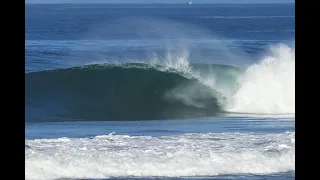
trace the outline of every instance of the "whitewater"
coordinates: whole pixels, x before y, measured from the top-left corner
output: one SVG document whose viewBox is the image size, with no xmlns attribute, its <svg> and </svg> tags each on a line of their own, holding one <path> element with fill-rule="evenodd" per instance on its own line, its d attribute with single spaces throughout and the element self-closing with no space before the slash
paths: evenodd
<svg viewBox="0 0 320 180">
<path fill-rule="evenodd" d="M 195 176 L 212 176 L 224 174 L 241 174 L 245 173 L 256 174 L 261 174 L 291 171 L 295 169 L 295 150 L 293 133 L 288 132 L 277 134 L 245 133 L 218 133 L 196 134 L 188 134 L 173 136 L 162 136 L 158 137 L 146 136 L 132 136 L 112 134 L 87 138 L 69 138 L 47 139 L 32 140 L 26 141 L 26 179 L 90 178 L 129 177 L 172 177 Z"/>
</svg>

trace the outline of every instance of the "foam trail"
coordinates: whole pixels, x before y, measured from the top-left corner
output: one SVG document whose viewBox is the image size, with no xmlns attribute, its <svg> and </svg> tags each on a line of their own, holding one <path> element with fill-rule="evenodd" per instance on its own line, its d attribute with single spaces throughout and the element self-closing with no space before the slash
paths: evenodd
<svg viewBox="0 0 320 180">
<path fill-rule="evenodd" d="M 246 72 L 237 79 L 239 87 L 236 93 L 231 97 L 229 99 L 227 110 L 234 112 L 253 113 L 267 113 L 274 114 L 295 113 L 295 49 L 283 44 L 271 47 L 271 55 L 264 58 L 257 64 L 252 65 L 245 71 Z"/>
<path fill-rule="evenodd" d="M 285 172 L 295 170 L 295 153 L 294 134 L 290 132 L 276 134 L 242 133 L 219 133 L 197 134 L 188 134 L 173 136 L 163 136 L 159 137 L 143 136 L 110 135 L 98 136 L 91 138 L 70 138 L 48 139 L 26 140 L 25 159 L 26 171 L 25 175 L 26 179 L 43 180 L 67 178 L 97 178 L 120 177 L 153 177 L 210 176 L 229 174 L 249 173 L 254 174 L 263 174 Z"/>
</svg>

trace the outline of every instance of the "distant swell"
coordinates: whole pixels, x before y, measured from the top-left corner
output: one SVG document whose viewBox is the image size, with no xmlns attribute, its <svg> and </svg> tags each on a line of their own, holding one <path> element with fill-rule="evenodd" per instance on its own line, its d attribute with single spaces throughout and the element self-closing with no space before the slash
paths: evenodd
<svg viewBox="0 0 320 180">
<path fill-rule="evenodd" d="M 165 71 L 161 71 L 147 64 L 132 64 L 115 65 L 93 65 L 77 68 L 65 69 L 30 73 L 26 74 L 26 121 L 58 121 L 63 119 L 76 120 L 146 120 L 176 118 L 187 118 L 209 116 L 214 116 L 221 112 L 221 108 L 215 96 L 215 91 L 209 87 L 200 83 L 192 77 L 188 78 L 176 72 Z M 183 92 L 193 96 L 187 100 L 183 100 Z M 177 97 L 172 97 L 172 90 L 178 91 L 174 88 L 180 88 L 177 93 Z"/>
</svg>

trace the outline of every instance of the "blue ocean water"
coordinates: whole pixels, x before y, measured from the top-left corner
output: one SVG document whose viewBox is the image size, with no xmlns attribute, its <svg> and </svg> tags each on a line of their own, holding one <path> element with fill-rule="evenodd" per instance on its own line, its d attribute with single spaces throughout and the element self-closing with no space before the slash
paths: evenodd
<svg viewBox="0 0 320 180">
<path fill-rule="evenodd" d="M 35 5 L 26 4 L 25 76 L 26 84 L 26 127 L 25 153 L 26 169 L 26 179 L 295 179 L 295 99 L 294 4 L 191 4 L 71 4 Z"/>
</svg>

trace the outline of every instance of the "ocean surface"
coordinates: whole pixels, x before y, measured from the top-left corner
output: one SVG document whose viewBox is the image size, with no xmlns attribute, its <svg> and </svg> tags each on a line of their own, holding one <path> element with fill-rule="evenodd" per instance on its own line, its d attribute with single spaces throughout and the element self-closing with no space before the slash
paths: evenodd
<svg viewBox="0 0 320 180">
<path fill-rule="evenodd" d="M 46 5 L 26 4 L 25 25 L 25 134 L 25 176 L 26 180 L 91 179 L 132 179 L 136 180 L 155 179 L 159 180 L 224 179 L 270 179 L 274 180 L 295 179 L 295 19 L 294 4 L 191 4 L 60 4 Z"/>
</svg>

